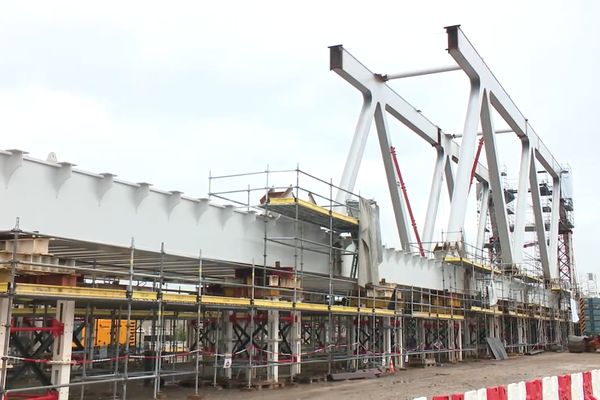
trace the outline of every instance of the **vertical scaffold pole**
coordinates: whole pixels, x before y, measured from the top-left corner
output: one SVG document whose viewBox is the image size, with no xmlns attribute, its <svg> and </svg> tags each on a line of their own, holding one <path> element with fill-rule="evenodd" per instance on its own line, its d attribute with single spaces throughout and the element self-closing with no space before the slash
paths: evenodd
<svg viewBox="0 0 600 400">
<path fill-rule="evenodd" d="M 329 308 L 326 341 L 328 348 L 327 350 L 328 354 L 328 374 L 332 373 L 333 349 L 332 345 L 333 331 L 333 318 L 331 310 L 331 306 L 334 304 L 333 285 L 334 260 L 333 251 L 333 212 L 333 184 L 330 178 L 329 189 L 329 295 L 328 304 Z"/>
<path fill-rule="evenodd" d="M 202 283 L 202 271 L 203 267 L 202 256 L 202 249 L 199 253 L 198 274 L 197 306 L 196 333 L 196 345 L 195 352 L 196 350 L 195 365 L 195 395 L 199 395 L 199 374 L 200 370 L 199 368 L 202 350 L 200 344 L 200 330 L 202 314 L 201 306 L 202 302 Z"/>
<path fill-rule="evenodd" d="M 10 264 L 10 276 L 8 282 L 8 292 L 7 297 L 0 299 L 0 346 L 1 366 L 0 394 L 3 399 L 6 388 L 8 366 L 8 358 L 10 347 L 10 331 L 12 304 L 14 300 L 15 288 L 15 282 L 16 270 L 18 262 L 17 257 L 17 251 L 18 247 L 20 230 L 19 223 L 19 218 L 17 218 L 15 227 L 13 229 L 13 241 L 12 252 Z"/>
<path fill-rule="evenodd" d="M 251 283 L 251 297 L 250 320 L 249 324 L 250 326 L 250 334 L 248 352 L 248 388 L 252 388 L 252 378 L 254 371 L 253 367 L 254 345 L 254 332 L 255 328 L 254 326 L 255 310 L 254 306 L 255 290 L 255 263 L 253 258 L 252 260 Z"/>
<path fill-rule="evenodd" d="M 153 333 L 153 338 L 156 342 L 155 353 L 155 366 L 154 397 L 156 400 L 160 391 L 161 383 L 162 354 L 163 342 L 163 322 L 164 318 L 163 299 L 164 269 L 165 250 L 163 241 L 160 250 L 159 279 L 157 298 L 157 315 L 155 328 L 157 329 Z"/>
<path fill-rule="evenodd" d="M 116 333 L 114 336 L 113 343 L 115 351 L 114 354 L 114 376 L 118 378 L 119 372 L 120 348 L 121 325 L 122 317 L 122 309 L 121 305 L 119 305 L 117 317 L 116 322 L 112 325 L 115 326 L 116 324 Z M 113 400 L 116 400 L 117 396 L 117 390 L 118 384 L 117 380 L 114 380 L 113 389 Z"/>
<path fill-rule="evenodd" d="M 127 308 L 126 337 L 125 349 L 124 368 L 123 372 L 124 378 L 122 385 L 122 399 L 126 400 L 127 395 L 128 370 L 130 351 L 130 333 L 132 305 L 133 282 L 134 276 L 134 268 L 135 246 L 134 238 L 132 238 L 130 248 L 129 271 L 129 278 L 127 298 Z"/>
</svg>

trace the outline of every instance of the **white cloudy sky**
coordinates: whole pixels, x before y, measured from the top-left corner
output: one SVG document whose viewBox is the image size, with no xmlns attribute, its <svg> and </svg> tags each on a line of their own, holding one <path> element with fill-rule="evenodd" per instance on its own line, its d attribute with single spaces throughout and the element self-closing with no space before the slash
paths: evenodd
<svg viewBox="0 0 600 400">
<path fill-rule="evenodd" d="M 449 64 L 443 26 L 459 24 L 558 160 L 571 165 L 575 177 L 576 234 L 575 251 L 579 271 L 597 271 L 599 168 L 596 146 L 600 60 L 600 3 L 589 1 L 408 1 L 234 2 L 69 2 L 3 2 L 0 6 L 0 126 L 3 148 L 28 150 L 33 157 L 44 158 L 53 150 L 61 161 L 69 161 L 88 171 L 116 173 L 122 180 L 151 182 L 158 188 L 183 191 L 190 196 L 206 196 L 208 171 L 226 173 L 274 168 L 300 167 L 326 179 L 339 180 L 360 106 L 360 97 L 352 87 L 328 69 L 328 45 L 342 44 L 374 71 L 388 73 Z M 395 89 L 447 132 L 461 131 L 468 89 L 465 76 L 457 72 L 394 84 Z M 392 124 L 393 136 L 417 216 L 422 223 L 433 160 L 433 150 L 397 124 Z M 373 134 L 362 165 L 357 192 L 379 200 L 384 218 L 384 241 L 393 246 L 396 242 L 377 142 Z M 512 135 L 502 135 L 502 163 L 513 172 L 518 148 Z"/>
</svg>

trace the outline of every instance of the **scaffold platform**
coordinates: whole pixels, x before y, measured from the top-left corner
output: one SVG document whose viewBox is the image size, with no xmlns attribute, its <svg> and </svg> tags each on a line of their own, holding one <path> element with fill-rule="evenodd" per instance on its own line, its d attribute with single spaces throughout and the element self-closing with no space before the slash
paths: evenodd
<svg viewBox="0 0 600 400">
<path fill-rule="evenodd" d="M 356 218 L 332 211 L 324 207 L 319 206 L 308 201 L 291 197 L 285 198 L 269 198 L 266 203 L 261 205 L 261 208 L 270 210 L 286 216 L 292 218 L 311 223 L 327 228 L 332 227 L 334 231 L 349 232 L 358 229 L 359 222 Z"/>
<path fill-rule="evenodd" d="M 487 272 L 492 272 L 493 270 L 491 266 L 474 261 L 467 258 L 454 256 L 446 256 L 443 260 L 448 264 L 465 266 L 468 267 L 472 267 L 472 268 Z"/>
</svg>

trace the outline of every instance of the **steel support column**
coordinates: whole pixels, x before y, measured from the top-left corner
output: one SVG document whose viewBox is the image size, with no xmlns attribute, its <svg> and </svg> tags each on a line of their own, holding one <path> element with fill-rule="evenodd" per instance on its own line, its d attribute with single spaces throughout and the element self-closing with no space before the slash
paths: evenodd
<svg viewBox="0 0 600 400">
<path fill-rule="evenodd" d="M 516 264 L 523 262 L 523 250 L 525 230 L 525 224 L 528 213 L 528 201 L 529 177 L 531 165 L 531 159 L 532 155 L 529 143 L 527 139 L 523 138 L 521 141 L 521 153 L 518 185 L 517 194 L 517 203 L 515 213 L 515 222 L 513 232 L 513 260 Z"/>
<path fill-rule="evenodd" d="M 455 174 L 447 233 L 447 241 L 451 243 L 459 242 L 462 236 L 464 221 L 466 216 L 467 202 L 469 191 L 471 184 L 471 173 L 475 156 L 477 133 L 480 115 L 482 96 L 480 84 L 477 78 L 471 78 L 471 87 L 461 143 L 457 169 Z"/>
<path fill-rule="evenodd" d="M 482 249 L 484 245 L 488 214 L 489 212 L 489 196 L 490 192 L 488 183 L 481 184 L 480 194 L 479 211 L 478 225 L 476 241 L 476 249 Z"/>
<path fill-rule="evenodd" d="M 530 157 L 531 165 L 529 171 L 529 178 L 530 184 L 536 236 L 538 243 L 540 255 L 540 260 L 544 274 L 544 278 L 547 280 L 551 280 L 551 272 L 548 245 L 546 241 L 545 226 L 545 222 L 543 216 L 541 198 L 536 166 L 534 157 Z"/>
<path fill-rule="evenodd" d="M 410 250 L 411 237 L 406 209 L 397 180 L 396 173 L 394 169 L 393 160 L 390 152 L 391 144 L 386 116 L 381 104 L 378 104 L 375 113 L 375 121 L 378 134 L 382 157 L 392 204 L 398 232 L 402 249 L 406 251 Z"/>
<path fill-rule="evenodd" d="M 348 191 L 339 190 L 336 196 L 336 203 L 344 204 L 349 196 L 348 192 L 352 192 L 354 189 L 360 166 L 367 142 L 369 133 L 375 110 L 376 103 L 373 102 L 370 94 L 363 94 L 363 105 L 357 122 L 353 139 L 346 161 L 339 187 Z"/>
<path fill-rule="evenodd" d="M 496 143 L 495 133 L 493 123 L 492 112 L 489 101 L 488 93 L 484 93 L 482 101 L 481 112 L 481 123 L 487 160 L 492 200 L 494 205 L 494 211 L 501 249 L 502 259 L 502 263 L 506 265 L 513 265 L 512 239 L 510 235 L 510 228 L 508 224 L 505 195 L 503 187 Z"/>
<path fill-rule="evenodd" d="M 427 208 L 423 230 L 423 245 L 428 251 L 432 251 L 432 244 L 435 226 L 444 177 L 444 173 L 445 165 L 447 161 L 447 157 L 443 149 L 437 149 L 436 158 Z"/>
</svg>

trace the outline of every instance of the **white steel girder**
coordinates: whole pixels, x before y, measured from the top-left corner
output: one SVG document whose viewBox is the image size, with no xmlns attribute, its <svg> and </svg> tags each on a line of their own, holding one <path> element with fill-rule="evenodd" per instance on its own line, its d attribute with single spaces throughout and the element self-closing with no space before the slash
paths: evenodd
<svg viewBox="0 0 600 400">
<path fill-rule="evenodd" d="M 535 159 L 548 171 L 553 180 L 553 204 L 560 204 L 560 174 L 561 168 L 499 83 L 458 26 L 446 27 L 448 38 L 448 51 L 469 79 L 471 88 L 461 141 L 460 145 L 426 118 L 387 85 L 388 78 L 407 77 L 455 70 L 449 67 L 425 70 L 418 73 L 381 75 L 373 73 L 349 53 L 340 45 L 330 47 L 330 68 L 360 91 L 363 98 L 363 105 L 340 183 L 342 189 L 353 191 L 372 121 L 376 121 L 385 166 L 385 149 L 390 143 L 384 114 L 389 113 L 432 146 L 436 151 L 434 171 L 422 238 L 425 243 L 431 242 L 436 221 L 440 188 L 445 177 L 451 201 L 447 227 L 447 242 L 454 243 L 460 241 L 463 233 L 473 170 L 475 176 L 482 185 L 480 222 L 477 228 L 477 247 L 483 246 L 485 223 L 488 210 L 488 196 L 494 204 L 494 217 L 502 253 L 502 263 L 511 265 L 522 262 L 528 190 L 534 194 L 530 169 L 535 172 Z M 497 132 L 493 125 L 493 109 L 497 112 L 521 141 L 521 153 L 519 174 L 518 197 L 516 208 L 516 219 L 512 233 L 508 219 L 495 138 Z M 559 220 L 558 207 L 553 207 L 552 212 L 549 246 L 540 245 L 545 279 L 557 278 L 558 274 L 556 259 Z M 406 210 L 401 198 L 397 199 L 398 188 L 391 179 L 386 167 L 387 176 L 402 249 L 408 250 L 407 241 L 412 242 L 410 230 L 406 228 Z M 481 123 L 487 160 L 487 168 L 478 162 L 473 169 L 476 156 L 478 128 Z M 540 212 L 534 212 L 537 226 L 544 227 Z M 340 189 L 336 201 L 343 202 L 347 195 Z M 456 169 L 449 161 L 457 163 Z M 382 128 L 386 134 L 382 136 Z"/>
<path fill-rule="evenodd" d="M 38 160 L 25 156 L 23 151 L 0 151 L 0 177 L 5 179 L 0 186 L 0 195 L 3 200 L 3 206 L 0 210 L 0 226 L 9 229 L 15 226 L 16 219 L 20 218 L 20 228 L 26 231 L 37 231 L 52 235 L 128 247 L 133 236 L 139 249 L 159 250 L 163 241 L 169 253 L 196 257 L 202 248 L 204 259 L 249 264 L 263 262 L 264 252 L 265 218 L 255 213 L 216 204 L 204 198 L 193 198 L 176 191 L 170 192 L 152 188 L 148 183 L 132 183 L 116 179 L 112 174 L 109 182 L 105 179 L 106 174 L 97 174 L 76 169 L 69 163 L 55 163 Z M 328 255 L 307 251 L 304 257 L 305 271 L 329 274 L 329 260 Z M 294 236 L 294 223 L 284 218 L 267 218 L 268 229 L 271 235 L 285 237 Z M 294 253 L 284 246 L 270 246 L 267 263 L 272 267 L 277 260 L 282 265 L 294 265 Z M 326 236 L 318 226 L 306 223 L 302 227 L 305 238 L 322 243 Z"/>
</svg>

